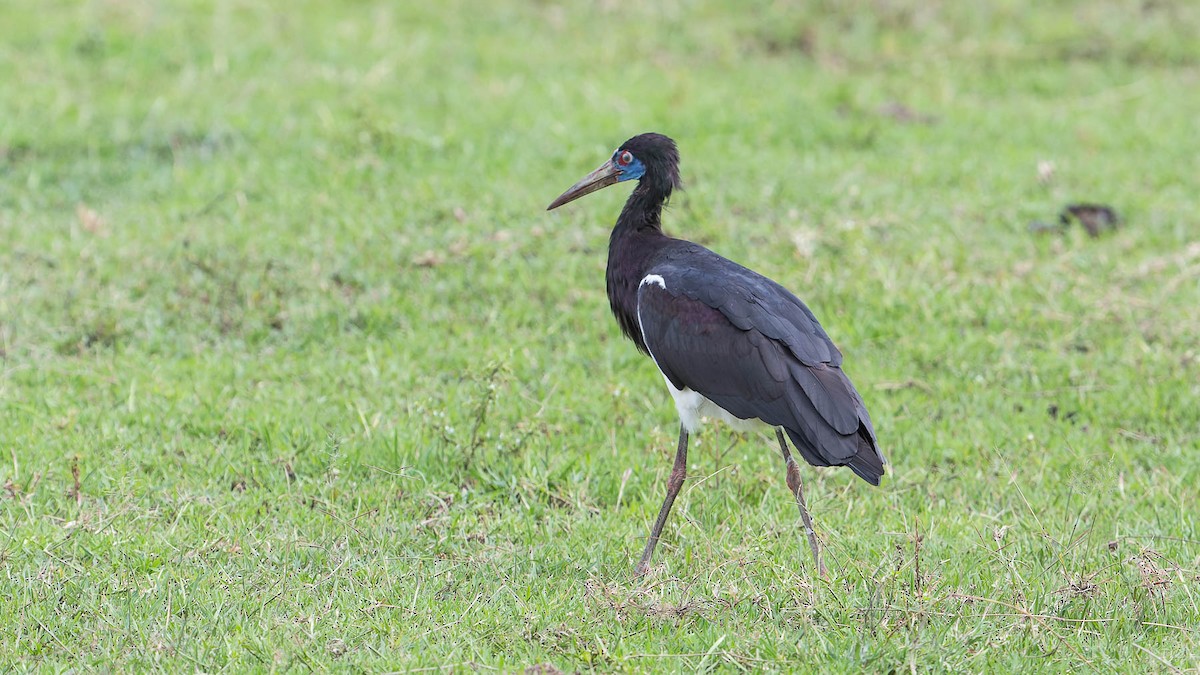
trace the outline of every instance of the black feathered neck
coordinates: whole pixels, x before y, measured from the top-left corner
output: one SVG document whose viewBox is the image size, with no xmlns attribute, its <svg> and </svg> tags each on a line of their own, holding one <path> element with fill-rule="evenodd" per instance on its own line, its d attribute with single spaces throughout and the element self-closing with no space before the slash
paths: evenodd
<svg viewBox="0 0 1200 675">
<path fill-rule="evenodd" d="M 659 253 L 665 248 L 680 242 L 662 233 L 661 211 L 674 191 L 682 188 L 679 170 L 679 155 L 674 141 L 662 134 L 646 133 L 634 137 L 622 144 L 620 151 L 629 151 L 645 165 L 645 170 L 625 204 L 611 234 L 606 277 L 610 306 L 623 332 L 641 351 L 649 353 L 643 339 L 637 317 L 637 298 L 638 286 Z"/>
</svg>

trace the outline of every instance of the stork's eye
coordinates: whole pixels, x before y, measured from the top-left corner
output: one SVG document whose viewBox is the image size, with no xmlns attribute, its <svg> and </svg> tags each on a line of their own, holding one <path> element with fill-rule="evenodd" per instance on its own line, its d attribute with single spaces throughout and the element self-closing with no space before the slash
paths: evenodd
<svg viewBox="0 0 1200 675">
<path fill-rule="evenodd" d="M 626 166 L 633 161 L 633 156 L 630 152 L 626 150 L 619 153 L 617 159 L 617 163 L 621 166 Z"/>
</svg>

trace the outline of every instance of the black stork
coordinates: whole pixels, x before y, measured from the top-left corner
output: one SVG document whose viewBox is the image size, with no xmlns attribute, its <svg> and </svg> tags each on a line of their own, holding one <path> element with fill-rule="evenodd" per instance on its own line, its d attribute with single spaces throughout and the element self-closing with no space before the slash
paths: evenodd
<svg viewBox="0 0 1200 675">
<path fill-rule="evenodd" d="M 685 479 L 689 433 L 695 433 L 703 417 L 720 419 L 743 431 L 764 425 L 774 428 L 786 467 L 786 480 L 798 506 L 819 574 L 826 574 L 804 497 L 799 469 L 788 448 L 785 434 L 805 460 L 814 466 L 846 466 L 872 485 L 879 485 L 885 465 L 865 403 L 841 368 L 842 356 L 808 307 L 780 284 L 694 243 L 665 235 L 660 215 L 672 192 L 681 188 L 678 151 L 672 138 L 649 132 L 629 139 L 605 162 L 553 201 L 548 211 L 615 183 L 638 180 L 611 232 L 606 277 L 610 306 L 625 336 L 655 361 L 673 397 L 681 420 L 677 450 L 666 497 L 634 573 L 645 574 L 672 504 Z"/>
</svg>

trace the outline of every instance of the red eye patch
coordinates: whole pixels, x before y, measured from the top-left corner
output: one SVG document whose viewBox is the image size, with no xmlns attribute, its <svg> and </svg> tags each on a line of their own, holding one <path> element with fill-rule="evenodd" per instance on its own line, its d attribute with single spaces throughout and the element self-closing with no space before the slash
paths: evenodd
<svg viewBox="0 0 1200 675">
<path fill-rule="evenodd" d="M 618 155 L 617 160 L 618 165 L 625 166 L 629 164 L 633 159 L 632 154 L 628 151 L 623 151 Z"/>
</svg>

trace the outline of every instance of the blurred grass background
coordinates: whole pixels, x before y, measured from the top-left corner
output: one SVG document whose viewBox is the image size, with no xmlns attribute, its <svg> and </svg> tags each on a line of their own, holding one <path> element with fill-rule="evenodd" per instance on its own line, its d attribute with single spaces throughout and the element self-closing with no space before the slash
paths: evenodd
<svg viewBox="0 0 1200 675">
<path fill-rule="evenodd" d="M 1195 505 L 1200 497 L 1200 224 L 1197 220 L 1200 8 L 1181 2 L 603 2 L 28 2 L 0 6 L 0 479 L 1 663 L 15 669 L 216 669 L 787 670 L 1195 670 L 1200 560 Z M 551 215 L 544 206 L 629 136 L 654 129 L 679 141 L 687 189 L 666 214 L 667 227 L 779 280 L 807 300 L 846 355 L 846 368 L 863 393 L 894 471 L 877 491 L 841 471 L 807 469 L 804 477 L 834 578 L 815 579 L 771 440 L 712 428 L 697 438 L 690 475 L 647 581 L 629 573 L 665 489 L 677 419 L 655 368 L 618 335 L 603 292 L 604 245 L 625 193 L 614 188 Z M 1076 200 L 1112 204 L 1126 223 L 1096 240 L 1077 226 L 1039 236 L 1028 229 Z"/>
</svg>

